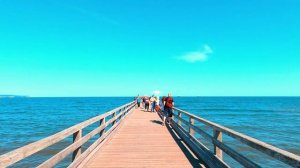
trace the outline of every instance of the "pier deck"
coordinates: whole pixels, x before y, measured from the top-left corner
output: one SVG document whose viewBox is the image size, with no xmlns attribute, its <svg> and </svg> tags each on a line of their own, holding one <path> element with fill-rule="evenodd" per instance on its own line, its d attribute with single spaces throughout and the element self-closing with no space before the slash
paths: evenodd
<svg viewBox="0 0 300 168">
<path fill-rule="evenodd" d="M 103 167 L 175 167 L 200 167 L 198 159 L 187 150 L 174 132 L 166 127 L 161 125 L 161 120 L 157 113 L 144 112 L 143 110 L 135 109 L 127 118 L 113 137 L 98 151 L 97 151 L 84 167 L 90 168 Z"/>
<path fill-rule="evenodd" d="M 124 105 L 70 127 L 55 134 L 7 153 L 0 156 L 0 168 L 4 168 L 9 166 L 22 167 L 28 166 L 13 165 L 18 162 L 41 151 L 47 151 L 48 147 L 58 143 L 68 138 L 73 137 L 73 141 L 70 145 L 56 153 L 50 158 L 36 166 L 39 168 L 45 168 L 54 167 L 69 156 L 73 156 L 68 168 L 75 168 L 122 167 L 203 167 L 224 168 L 230 167 L 223 159 L 223 152 L 245 167 L 258 168 L 262 167 L 255 160 L 248 156 L 240 153 L 223 141 L 223 136 L 228 136 L 251 148 L 277 160 L 293 167 L 300 167 L 300 156 L 278 148 L 205 119 L 174 107 L 174 111 L 170 127 L 161 125 L 161 112 L 155 113 L 146 112 L 139 109 L 135 109 L 136 103 L 131 102 Z M 209 149 L 199 138 L 199 134 L 213 145 L 213 149 Z M 83 150 L 83 145 L 90 141 L 94 137 L 94 141 L 87 149 Z M 211 128 L 212 134 L 203 129 L 201 124 Z M 88 127 L 97 125 L 95 129 L 84 134 Z"/>
</svg>

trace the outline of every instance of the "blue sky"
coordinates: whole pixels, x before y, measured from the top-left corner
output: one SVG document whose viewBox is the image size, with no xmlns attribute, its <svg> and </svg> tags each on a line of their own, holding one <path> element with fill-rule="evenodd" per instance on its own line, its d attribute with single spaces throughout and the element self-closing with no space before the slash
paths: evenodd
<svg viewBox="0 0 300 168">
<path fill-rule="evenodd" d="M 0 0 L 0 94 L 15 94 L 35 96 L 129 96 L 137 94 L 150 94 L 155 90 L 159 90 L 164 94 L 171 92 L 175 95 L 192 96 L 300 96 L 300 0 L 254 0 L 250 1 L 238 0 L 223 1 L 219 0 L 190 0 L 186 1 L 166 0 L 156 1 L 126 0 L 91 0 L 87 1 L 79 0 L 29 0 L 25 1 L 17 0 Z"/>
</svg>

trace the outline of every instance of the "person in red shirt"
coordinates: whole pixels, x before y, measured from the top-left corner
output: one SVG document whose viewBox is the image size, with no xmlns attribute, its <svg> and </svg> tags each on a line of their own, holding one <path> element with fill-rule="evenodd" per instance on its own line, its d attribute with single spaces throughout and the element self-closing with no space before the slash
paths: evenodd
<svg viewBox="0 0 300 168">
<path fill-rule="evenodd" d="M 165 98 L 163 102 L 164 106 L 164 116 L 162 125 L 164 125 L 164 124 L 166 121 L 167 118 L 167 123 L 170 124 L 170 121 L 173 114 L 173 109 L 174 103 L 173 99 L 171 95 L 171 92 L 170 94 L 169 92 L 168 97 Z"/>
</svg>

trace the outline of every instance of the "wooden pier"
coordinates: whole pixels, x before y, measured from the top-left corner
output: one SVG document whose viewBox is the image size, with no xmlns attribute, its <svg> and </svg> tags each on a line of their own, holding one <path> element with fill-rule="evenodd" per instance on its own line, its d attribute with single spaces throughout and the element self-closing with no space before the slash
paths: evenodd
<svg viewBox="0 0 300 168">
<path fill-rule="evenodd" d="M 105 146 L 94 154 L 90 160 L 83 166 L 88 168 L 105 167 L 141 167 L 142 164 L 145 167 L 200 167 L 198 159 L 183 147 L 183 150 L 179 147 L 183 145 L 180 141 L 180 138 L 175 136 L 170 130 L 162 126 L 160 117 L 155 113 L 146 112 L 136 109 L 128 117 L 114 136 Z M 113 159 L 116 162 L 112 162 Z"/>
<path fill-rule="evenodd" d="M 170 126 L 162 126 L 161 113 L 151 113 L 135 108 L 136 103 L 132 102 L 71 127 L 56 134 L 36 142 L 30 144 L 0 156 L 0 168 L 5 167 L 12 166 L 16 163 L 53 145 L 69 137 L 73 137 L 73 143 L 50 158 L 39 165 L 38 168 L 44 168 L 53 167 L 71 155 L 73 160 L 68 167 L 85 167 L 89 168 L 112 167 L 217 167 L 230 167 L 223 159 L 223 152 L 245 167 L 261 167 L 255 161 L 241 154 L 222 141 L 223 136 L 228 136 L 266 155 L 284 163 L 288 166 L 295 167 L 300 167 L 300 156 L 294 154 L 280 149 L 235 131 L 176 108 Z M 213 151 L 210 150 L 197 138 L 199 135 L 211 142 L 214 147 Z M 95 129 L 83 136 L 83 130 L 94 124 L 98 125 Z M 200 124 L 210 127 L 214 131 L 212 135 L 201 128 Z M 81 147 L 93 138 L 97 139 L 85 150 Z"/>
</svg>

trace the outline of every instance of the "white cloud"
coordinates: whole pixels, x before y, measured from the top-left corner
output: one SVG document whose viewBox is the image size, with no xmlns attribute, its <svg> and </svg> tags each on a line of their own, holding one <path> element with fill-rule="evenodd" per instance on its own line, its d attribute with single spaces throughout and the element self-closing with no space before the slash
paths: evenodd
<svg viewBox="0 0 300 168">
<path fill-rule="evenodd" d="M 179 57 L 178 59 L 181 60 L 191 63 L 200 62 L 206 61 L 207 57 L 214 52 L 212 50 L 208 45 L 204 45 L 202 49 L 200 51 L 196 51 L 187 53 L 184 55 Z"/>
<path fill-rule="evenodd" d="M 160 93 L 160 91 L 156 90 L 157 91 L 153 91 L 154 96 L 155 95 L 159 95 Z"/>
</svg>

